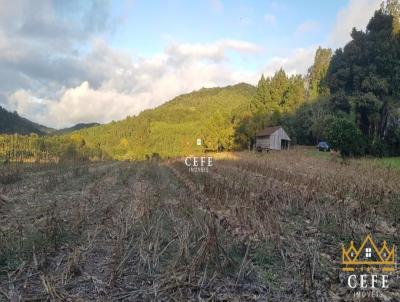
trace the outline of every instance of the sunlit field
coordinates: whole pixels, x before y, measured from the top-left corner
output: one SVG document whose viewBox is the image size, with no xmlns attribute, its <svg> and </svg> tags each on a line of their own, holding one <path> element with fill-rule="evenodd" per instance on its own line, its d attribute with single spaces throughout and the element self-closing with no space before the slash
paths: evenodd
<svg viewBox="0 0 400 302">
<path fill-rule="evenodd" d="M 386 157 L 388 158 L 377 159 L 377 162 L 384 166 L 389 168 L 400 169 L 400 157 Z"/>
<path fill-rule="evenodd" d="M 347 159 L 347 161 L 362 163 L 362 162 L 383 167 L 394 169 L 400 169 L 400 157 L 371 157 L 365 156 L 367 157 L 362 157 L 350 160 Z M 336 152 L 324 152 L 312 149 L 310 146 L 306 148 L 302 147 L 306 155 L 310 156 L 315 157 L 323 158 L 329 160 L 337 160 L 340 155 Z"/>
<path fill-rule="evenodd" d="M 153 301 L 327 301 L 352 300 L 340 272 L 341 242 L 353 239 L 357 240 L 371 232 L 377 240 L 384 238 L 399 242 L 398 222 L 400 211 L 400 171 L 368 160 L 350 160 L 344 163 L 336 156 L 310 156 L 310 150 L 299 149 L 283 152 L 230 154 L 217 157 L 208 173 L 190 173 L 182 160 L 130 162 L 105 162 L 66 166 L 56 165 L 21 166 L 17 169 L 3 166 L 1 174 L 0 201 L 0 302 L 20 298 L 26 301 L 60 300 L 69 301 Z M 385 295 L 399 300 L 398 285 L 392 283 Z"/>
</svg>

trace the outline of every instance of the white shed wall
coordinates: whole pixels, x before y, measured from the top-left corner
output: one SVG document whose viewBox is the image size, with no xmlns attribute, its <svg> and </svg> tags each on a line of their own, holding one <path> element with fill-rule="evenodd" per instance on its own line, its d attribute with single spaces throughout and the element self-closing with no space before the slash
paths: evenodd
<svg viewBox="0 0 400 302">
<path fill-rule="evenodd" d="M 280 128 L 277 130 L 268 137 L 267 136 L 263 137 L 257 137 L 256 140 L 256 148 L 261 147 L 262 149 L 281 150 L 281 142 L 282 140 L 286 140 L 290 141 L 290 139 L 286 133 L 283 129 L 284 128 Z"/>
<path fill-rule="evenodd" d="M 281 148 L 281 144 L 280 137 L 278 131 L 275 131 L 270 137 L 270 149 L 275 150 L 280 150 Z"/>
</svg>

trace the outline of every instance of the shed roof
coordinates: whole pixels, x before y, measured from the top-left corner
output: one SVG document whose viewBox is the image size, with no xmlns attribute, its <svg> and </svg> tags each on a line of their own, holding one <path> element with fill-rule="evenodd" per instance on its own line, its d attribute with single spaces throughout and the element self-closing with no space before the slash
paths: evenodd
<svg viewBox="0 0 400 302">
<path fill-rule="evenodd" d="M 263 136 L 269 136 L 273 134 L 275 132 L 280 128 L 282 127 L 280 126 L 274 126 L 272 127 L 267 127 L 260 131 L 256 133 L 257 138 L 258 137 Z"/>
</svg>

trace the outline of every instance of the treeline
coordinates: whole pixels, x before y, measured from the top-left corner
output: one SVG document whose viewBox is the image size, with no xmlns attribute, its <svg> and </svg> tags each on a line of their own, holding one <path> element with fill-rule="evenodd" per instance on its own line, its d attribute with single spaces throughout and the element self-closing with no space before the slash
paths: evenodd
<svg viewBox="0 0 400 302">
<path fill-rule="evenodd" d="M 381 9 L 376 12 L 369 22 L 365 32 L 353 29 L 351 36 L 352 40 L 342 49 L 337 49 L 333 55 L 331 50 L 319 48 L 316 53 L 315 61 L 304 80 L 305 92 L 301 89 L 301 85 L 296 85 L 296 77 L 286 78 L 283 71 L 278 71 L 272 79 L 262 77 L 258 84 L 256 96 L 249 106 L 249 116 L 244 118 L 237 130 L 236 141 L 243 146 L 246 141 L 251 141 L 255 132 L 266 125 L 283 124 L 296 144 L 315 144 L 320 140 L 325 139 L 335 148 L 341 151 L 342 155 L 358 155 L 369 154 L 379 156 L 400 154 L 400 5 L 398 0 L 389 0 L 382 4 Z M 300 99 L 296 102 L 292 100 L 293 94 Z"/>
<path fill-rule="evenodd" d="M 79 134 L 75 133 L 68 137 L 54 136 L 40 136 L 36 134 L 26 135 L 12 134 L 14 135 L 0 135 L 0 161 L 4 164 L 33 163 L 49 163 L 72 162 L 79 162 L 91 160 L 101 160 L 109 158 L 99 147 L 92 146 L 88 146 L 83 138 Z"/>
<path fill-rule="evenodd" d="M 280 124 L 281 117 L 285 114 L 290 113 L 294 113 L 305 101 L 309 92 L 306 85 L 307 79 L 299 75 L 288 76 L 282 68 L 271 77 L 265 78 L 263 74 L 258 83 L 255 94 L 251 101 L 244 104 L 238 110 L 238 120 L 235 125 L 235 130 L 234 145 L 236 149 L 251 148 L 254 143 L 254 136 L 256 132 L 266 126 Z"/>
</svg>

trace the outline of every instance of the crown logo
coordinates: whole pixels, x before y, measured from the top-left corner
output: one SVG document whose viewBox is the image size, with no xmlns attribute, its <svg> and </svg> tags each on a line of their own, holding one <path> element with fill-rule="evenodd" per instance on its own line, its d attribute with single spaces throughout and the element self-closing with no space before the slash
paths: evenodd
<svg viewBox="0 0 400 302">
<path fill-rule="evenodd" d="M 395 247 L 394 243 L 389 249 L 387 242 L 384 240 L 382 247 L 378 248 L 371 235 L 367 235 L 358 250 L 357 248 L 356 248 L 352 240 L 348 249 L 342 244 L 342 271 L 346 272 L 363 271 L 374 271 L 391 272 L 395 271 L 396 264 L 395 261 Z"/>
</svg>

